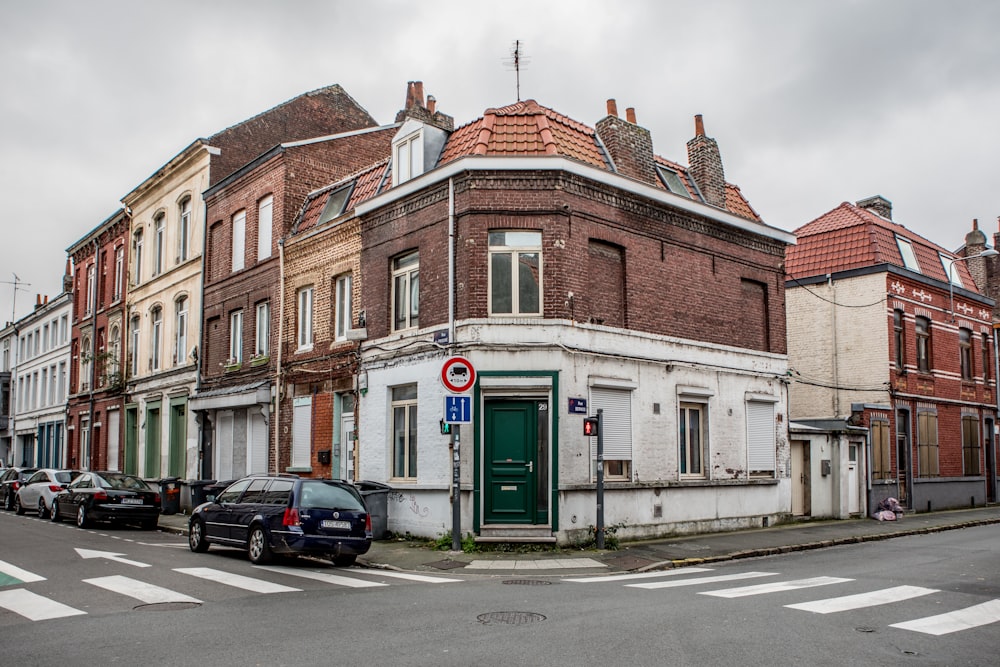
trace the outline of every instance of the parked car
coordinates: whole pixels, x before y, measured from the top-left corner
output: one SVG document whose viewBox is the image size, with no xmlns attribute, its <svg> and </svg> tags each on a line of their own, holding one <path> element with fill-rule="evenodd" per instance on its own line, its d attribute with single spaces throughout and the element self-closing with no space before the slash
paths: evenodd
<svg viewBox="0 0 1000 667">
<path fill-rule="evenodd" d="M 17 491 L 23 483 L 29 477 L 39 469 L 32 467 L 9 467 L 0 477 L 0 504 L 5 510 L 10 511 L 14 510 L 14 504 Z"/>
<path fill-rule="evenodd" d="M 48 518 L 54 496 L 67 487 L 80 472 L 75 470 L 44 468 L 38 470 L 21 484 L 15 495 L 14 508 L 18 514 L 23 514 L 27 510 L 37 510 L 40 518 Z"/>
<path fill-rule="evenodd" d="M 350 482 L 337 480 L 258 475 L 240 479 L 229 486 L 214 499 L 195 508 L 189 521 L 189 546 L 192 551 L 203 552 L 214 544 L 246 549 L 252 563 L 261 564 L 271 561 L 275 555 L 316 555 L 330 558 L 336 566 L 349 566 L 370 549 L 372 538 L 372 522 L 362 496 Z"/>
<path fill-rule="evenodd" d="M 107 521 L 121 523 L 138 523 L 144 531 L 157 528 L 161 505 L 160 494 L 140 478 L 133 475 L 107 471 L 83 472 L 53 499 L 50 517 L 52 521 L 57 522 L 64 518 L 74 518 L 77 526 L 83 528 L 96 521 Z"/>
</svg>

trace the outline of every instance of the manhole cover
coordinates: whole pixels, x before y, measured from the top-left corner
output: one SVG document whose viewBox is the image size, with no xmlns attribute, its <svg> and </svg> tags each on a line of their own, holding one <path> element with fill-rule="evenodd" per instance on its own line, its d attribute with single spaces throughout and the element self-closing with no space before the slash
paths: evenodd
<svg viewBox="0 0 1000 667">
<path fill-rule="evenodd" d="M 523 579 L 519 580 L 506 580 L 501 583 L 508 585 L 526 585 L 530 586 L 541 585 L 551 585 L 551 581 L 532 579 Z"/>
<path fill-rule="evenodd" d="M 451 560 L 442 560 L 437 562 L 426 563 L 425 566 L 432 567 L 443 570 L 448 570 L 467 566 L 466 562 Z"/>
<path fill-rule="evenodd" d="M 876 631 L 874 627 L 862 626 L 861 627 L 857 627 L 854 629 L 858 632 L 865 633 L 873 633 Z"/>
<path fill-rule="evenodd" d="M 545 620 L 546 616 L 533 612 L 511 611 L 503 611 L 499 612 L 491 612 L 478 615 L 477 620 L 483 624 L 510 624 L 514 625 L 525 624 Z"/>
<path fill-rule="evenodd" d="M 177 601 L 179 602 L 170 602 L 154 603 L 139 605 L 133 608 L 134 611 L 169 611 L 190 609 L 200 607 L 202 603 L 194 602 Z"/>
</svg>

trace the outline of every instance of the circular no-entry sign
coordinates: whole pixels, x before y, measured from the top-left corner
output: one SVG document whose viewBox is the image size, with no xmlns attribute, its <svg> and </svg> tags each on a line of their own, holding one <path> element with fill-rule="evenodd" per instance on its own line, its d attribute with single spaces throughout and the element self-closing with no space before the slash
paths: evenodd
<svg viewBox="0 0 1000 667">
<path fill-rule="evenodd" d="M 444 362 L 441 372 L 441 380 L 446 389 L 453 393 L 464 393 L 469 391 L 474 385 L 476 378 L 476 373 L 470 361 L 462 357 L 451 357 Z"/>
</svg>

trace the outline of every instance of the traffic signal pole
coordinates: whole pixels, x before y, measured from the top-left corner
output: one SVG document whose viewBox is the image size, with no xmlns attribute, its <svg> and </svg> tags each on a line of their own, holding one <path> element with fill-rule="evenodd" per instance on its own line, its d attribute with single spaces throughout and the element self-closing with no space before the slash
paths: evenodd
<svg viewBox="0 0 1000 667">
<path fill-rule="evenodd" d="M 453 479 L 452 502 L 452 550 L 457 552 L 462 550 L 461 539 L 461 519 L 460 496 L 460 424 L 453 424 L 451 432 L 453 455 Z"/>
<path fill-rule="evenodd" d="M 597 411 L 597 464 L 596 509 L 596 548 L 603 550 L 605 545 L 604 526 L 604 472 L 603 467 L 604 445 L 603 409 L 599 408 Z"/>
</svg>

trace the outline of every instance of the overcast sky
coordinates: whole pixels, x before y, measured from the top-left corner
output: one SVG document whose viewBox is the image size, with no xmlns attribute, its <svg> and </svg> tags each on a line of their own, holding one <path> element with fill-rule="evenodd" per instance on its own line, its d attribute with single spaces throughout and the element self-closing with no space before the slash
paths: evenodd
<svg viewBox="0 0 1000 667">
<path fill-rule="evenodd" d="M 1000 2 L 959 0 L 643 0 L 353 1 L 174 0 L 159 2 L 112 0 L 26 0 L 0 3 L 0 324 L 29 313 L 38 293 L 54 298 L 60 291 L 67 249 L 117 210 L 121 198 L 196 138 L 205 137 L 307 91 L 338 82 L 381 123 L 390 123 L 404 102 L 407 81 L 418 79 L 459 126 L 518 98 L 510 53 L 515 39 L 524 45 L 519 94 L 591 126 L 606 114 L 606 99 L 616 97 L 620 113 L 634 106 L 639 124 L 651 130 L 656 153 L 686 165 L 686 142 L 694 133 L 693 115 L 703 113 L 707 134 L 718 140 L 728 181 L 736 183 L 768 225 L 791 231 L 842 203 L 880 194 L 893 202 L 894 220 L 949 249 L 958 248 L 975 217 L 990 238 L 998 228 L 1000 186 Z M 14 274 L 25 283 L 14 301 Z"/>
</svg>

